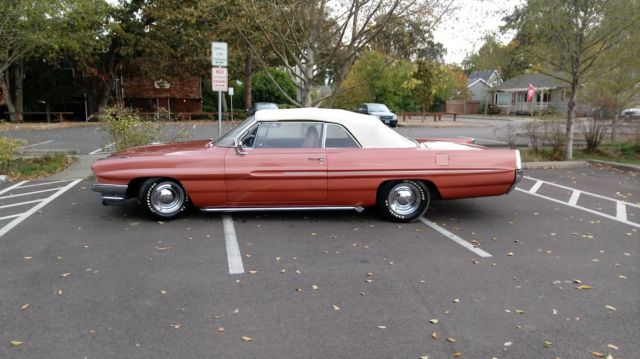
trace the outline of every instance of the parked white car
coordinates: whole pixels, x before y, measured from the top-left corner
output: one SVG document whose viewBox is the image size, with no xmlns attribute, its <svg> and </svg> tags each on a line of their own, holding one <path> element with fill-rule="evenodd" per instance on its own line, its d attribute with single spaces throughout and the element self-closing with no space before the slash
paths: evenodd
<svg viewBox="0 0 640 359">
<path fill-rule="evenodd" d="M 621 112 L 621 115 L 627 117 L 640 117 L 640 108 L 628 108 L 630 109 L 626 109 Z"/>
</svg>

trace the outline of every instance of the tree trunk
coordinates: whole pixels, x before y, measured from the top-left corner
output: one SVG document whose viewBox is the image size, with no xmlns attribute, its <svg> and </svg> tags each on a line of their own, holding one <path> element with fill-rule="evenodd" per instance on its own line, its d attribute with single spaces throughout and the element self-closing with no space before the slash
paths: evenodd
<svg viewBox="0 0 640 359">
<path fill-rule="evenodd" d="M 573 126 L 575 121 L 576 113 L 576 105 L 578 86 L 578 80 L 573 80 L 571 86 L 571 92 L 570 99 L 568 105 L 568 110 L 566 126 L 565 141 L 565 149 L 564 154 L 565 160 L 571 160 L 573 152 Z"/>
<path fill-rule="evenodd" d="M 10 120 L 13 123 L 18 122 L 18 117 L 16 113 L 16 109 L 12 98 L 10 90 L 9 71 L 5 71 L 7 72 L 2 73 L 0 77 L 0 86 L 4 95 L 4 98 L 8 109 Z"/>
<path fill-rule="evenodd" d="M 253 100 L 252 99 L 252 57 L 251 52 L 248 52 L 245 58 L 244 78 L 245 82 L 245 88 L 244 105 L 246 111 L 251 108 Z"/>
<path fill-rule="evenodd" d="M 309 48 L 307 57 L 308 61 L 304 65 L 303 72 L 304 76 L 303 85 L 302 83 L 301 103 L 302 107 L 312 107 L 312 102 L 311 93 L 313 81 L 313 69 L 315 65 L 314 49 Z"/>
<path fill-rule="evenodd" d="M 617 131 L 617 124 L 619 117 L 620 109 L 616 109 L 616 114 L 615 112 L 614 117 L 611 126 L 611 131 L 610 138 L 611 142 L 614 142 L 616 137 Z"/>
<path fill-rule="evenodd" d="M 24 118 L 23 114 L 24 110 L 24 90 L 23 86 L 24 74 L 24 61 L 21 59 L 15 62 L 14 83 L 14 103 L 15 109 L 18 114 L 17 122 L 23 122 Z"/>
</svg>

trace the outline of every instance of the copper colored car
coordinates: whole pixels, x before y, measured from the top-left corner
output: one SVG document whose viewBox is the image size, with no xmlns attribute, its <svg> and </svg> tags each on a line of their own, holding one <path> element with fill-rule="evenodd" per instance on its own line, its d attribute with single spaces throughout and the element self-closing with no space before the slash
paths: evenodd
<svg viewBox="0 0 640 359">
<path fill-rule="evenodd" d="M 519 150 L 489 149 L 473 144 L 471 139 L 409 139 L 386 126 L 375 117 L 341 110 L 308 108 L 259 111 L 216 141 L 198 141 L 142 146 L 115 153 L 91 166 L 97 179 L 92 189 L 102 194 L 103 205 L 124 204 L 127 199 L 136 197 L 141 209 L 156 218 L 167 219 L 178 217 L 189 205 L 209 212 L 288 210 L 360 210 L 376 206 L 384 216 L 392 221 L 407 222 L 422 216 L 427 209 L 432 198 L 447 199 L 502 195 L 510 192 L 522 176 Z"/>
</svg>

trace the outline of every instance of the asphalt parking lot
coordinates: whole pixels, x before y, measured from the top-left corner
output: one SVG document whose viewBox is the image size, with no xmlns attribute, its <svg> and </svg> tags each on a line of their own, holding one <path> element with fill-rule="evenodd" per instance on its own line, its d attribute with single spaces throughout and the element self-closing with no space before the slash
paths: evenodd
<svg viewBox="0 0 640 359">
<path fill-rule="evenodd" d="M 253 213 L 221 215 L 192 212 L 173 222 L 148 221 L 131 201 L 126 207 L 103 207 L 89 180 L 52 182 L 45 180 L 0 184 L 0 358 L 423 358 L 591 358 L 595 357 L 634 358 L 640 350 L 639 221 L 640 176 L 636 173 L 590 168 L 566 170 L 530 170 L 516 192 L 500 197 L 433 202 L 424 219 L 410 224 L 387 223 L 370 210 L 361 214 L 344 212 Z"/>
</svg>

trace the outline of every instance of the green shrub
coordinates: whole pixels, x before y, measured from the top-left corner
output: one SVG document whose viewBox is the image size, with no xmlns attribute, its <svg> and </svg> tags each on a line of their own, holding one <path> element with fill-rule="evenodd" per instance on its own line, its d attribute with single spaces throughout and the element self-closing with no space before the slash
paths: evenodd
<svg viewBox="0 0 640 359">
<path fill-rule="evenodd" d="M 162 122 L 155 119 L 149 120 L 145 119 L 134 109 L 121 106 L 103 107 L 97 117 L 100 121 L 105 123 L 110 137 L 110 142 L 114 143 L 115 149 L 118 151 L 132 147 L 149 144 L 160 140 L 162 127 Z"/>
<path fill-rule="evenodd" d="M 26 144 L 26 140 L 22 139 L 12 138 L 8 138 L 2 137 L 0 140 L 0 174 L 7 174 L 9 171 L 15 159 L 16 152 L 23 146 Z"/>
</svg>

